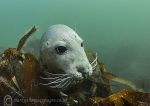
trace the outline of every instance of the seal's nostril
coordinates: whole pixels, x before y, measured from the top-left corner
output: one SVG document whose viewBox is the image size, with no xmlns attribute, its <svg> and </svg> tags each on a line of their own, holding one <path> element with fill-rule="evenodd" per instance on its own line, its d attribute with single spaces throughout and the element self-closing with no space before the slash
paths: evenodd
<svg viewBox="0 0 150 106">
<path fill-rule="evenodd" d="M 88 76 L 87 72 L 85 72 L 81 74 L 84 76 L 82 77 L 87 78 Z"/>
<path fill-rule="evenodd" d="M 84 78 L 87 78 L 88 74 L 88 73 L 84 67 L 77 67 L 77 71 L 81 73 Z"/>
<path fill-rule="evenodd" d="M 84 67 L 77 67 L 77 71 L 82 73 L 86 70 L 85 69 Z"/>
</svg>

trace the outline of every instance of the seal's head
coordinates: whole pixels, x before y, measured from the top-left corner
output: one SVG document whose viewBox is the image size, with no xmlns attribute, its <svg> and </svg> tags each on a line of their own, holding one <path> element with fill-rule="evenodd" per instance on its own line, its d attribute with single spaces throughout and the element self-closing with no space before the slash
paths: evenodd
<svg viewBox="0 0 150 106">
<path fill-rule="evenodd" d="M 44 67 L 47 68 L 46 74 L 50 77 L 54 77 L 54 75 L 59 75 L 63 74 L 68 76 L 68 78 L 72 78 L 75 81 L 79 81 L 84 79 L 85 78 L 89 78 L 92 74 L 92 67 L 90 63 L 89 62 L 84 50 L 83 41 L 76 32 L 72 29 L 65 25 L 59 25 L 54 25 L 49 27 L 47 32 L 44 33 L 41 39 L 40 56 L 41 62 Z M 55 81 L 57 80 L 56 78 Z M 66 76 L 65 78 L 67 78 Z M 64 82 L 65 84 L 65 81 Z"/>
</svg>

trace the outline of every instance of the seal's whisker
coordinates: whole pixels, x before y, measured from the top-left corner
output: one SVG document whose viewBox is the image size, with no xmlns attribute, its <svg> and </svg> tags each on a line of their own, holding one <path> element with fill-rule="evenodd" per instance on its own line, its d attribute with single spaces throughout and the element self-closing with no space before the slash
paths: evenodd
<svg viewBox="0 0 150 106">
<path fill-rule="evenodd" d="M 44 77 L 40 76 L 41 79 L 46 80 L 53 80 L 60 79 L 61 77 L 61 80 L 64 76 L 51 77 Z"/>
<path fill-rule="evenodd" d="M 53 80 L 61 78 L 59 77 L 53 77 L 55 78 L 47 77 L 49 78 L 40 76 L 40 79 L 47 80 Z"/>
<path fill-rule="evenodd" d="M 91 65 L 93 67 L 97 65 L 97 61 L 95 61 L 95 63 Z"/>
<path fill-rule="evenodd" d="M 65 81 L 64 83 L 60 84 L 59 88 L 65 88 L 65 85 L 69 82 L 71 81 L 69 80 Z"/>
<path fill-rule="evenodd" d="M 64 88 L 69 86 L 73 81 L 73 79 L 71 79 L 67 81 L 69 82 L 65 84 L 67 85 L 65 85 Z"/>
<path fill-rule="evenodd" d="M 61 85 L 62 84 L 67 80 L 67 81 L 71 81 L 67 79 L 66 79 L 64 80 L 60 83 L 59 84 L 54 86 L 49 86 L 52 88 L 62 88 Z M 70 79 L 72 78 L 70 77 L 69 77 Z"/>
<path fill-rule="evenodd" d="M 47 83 L 47 85 L 56 84 L 62 82 L 62 80 L 60 79 L 58 79 L 49 83 Z"/>
<path fill-rule="evenodd" d="M 60 84 L 66 80 L 71 78 L 72 77 L 67 77 L 67 78 L 55 80 L 55 81 L 48 83 L 39 83 L 42 85 L 46 85 L 44 86 L 49 85 L 60 83 Z"/>
<path fill-rule="evenodd" d="M 96 60 L 95 60 L 91 63 L 90 64 L 92 65 L 96 63 Z"/>
<path fill-rule="evenodd" d="M 66 84 L 67 85 L 63 88 L 66 88 L 72 83 L 73 79 L 72 79 L 68 81 L 70 83 Z"/>
<path fill-rule="evenodd" d="M 67 81 L 62 84 L 64 85 L 59 84 L 61 85 L 57 87 L 60 88 L 66 89 L 64 88 L 66 88 L 72 83 L 73 79 L 69 79 L 71 80 L 67 80 Z"/>
<path fill-rule="evenodd" d="M 90 64 L 92 65 L 96 63 L 97 59 L 96 59 L 91 63 Z"/>
<path fill-rule="evenodd" d="M 50 85 L 59 83 L 63 82 L 60 80 L 58 81 L 56 81 L 48 83 L 48 85 Z"/>
<path fill-rule="evenodd" d="M 97 61 L 96 63 L 91 67 L 96 67 L 97 65 Z"/>
<path fill-rule="evenodd" d="M 93 62 L 89 63 L 92 65 L 96 62 L 97 62 L 97 52 L 95 55 L 95 60 L 94 58 Z"/>
<path fill-rule="evenodd" d="M 92 66 L 92 70 L 95 70 L 97 66 L 97 65 L 93 67 Z"/>
<path fill-rule="evenodd" d="M 64 79 L 58 79 L 54 81 L 49 83 L 49 85 L 52 84 L 57 83 L 61 82 L 60 83 L 70 78 L 71 77 L 68 77 Z"/>
<path fill-rule="evenodd" d="M 93 68 L 91 69 L 94 70 L 97 68 L 95 67 Z"/>
<path fill-rule="evenodd" d="M 69 74 L 55 74 L 45 71 L 44 73 L 49 75 L 58 76 L 64 76 Z"/>
<path fill-rule="evenodd" d="M 91 64 L 92 68 L 92 70 L 95 70 L 97 66 L 97 55 L 96 53 L 96 58 L 94 60 Z"/>
<path fill-rule="evenodd" d="M 92 66 L 92 70 L 95 70 L 97 66 L 97 60 L 96 63 Z"/>
</svg>

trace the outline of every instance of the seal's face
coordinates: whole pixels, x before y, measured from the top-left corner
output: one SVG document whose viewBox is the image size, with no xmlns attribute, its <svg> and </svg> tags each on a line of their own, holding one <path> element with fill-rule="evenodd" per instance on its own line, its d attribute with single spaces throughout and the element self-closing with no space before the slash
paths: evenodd
<svg viewBox="0 0 150 106">
<path fill-rule="evenodd" d="M 81 80 L 85 78 L 89 78 L 92 74 L 92 67 L 88 60 L 84 50 L 83 41 L 78 35 L 77 33 L 70 28 L 64 25 L 54 25 L 50 27 L 49 27 L 48 31 L 42 36 L 41 42 L 40 57 L 43 65 L 45 65 L 48 70 L 48 72 L 58 74 L 66 74 L 73 78 L 75 80 Z"/>
</svg>

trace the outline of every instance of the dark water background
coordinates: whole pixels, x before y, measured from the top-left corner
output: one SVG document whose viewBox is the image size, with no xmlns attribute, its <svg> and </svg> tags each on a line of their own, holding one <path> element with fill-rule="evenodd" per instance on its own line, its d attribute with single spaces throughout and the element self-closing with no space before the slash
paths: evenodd
<svg viewBox="0 0 150 106">
<path fill-rule="evenodd" d="M 39 36 L 46 30 L 49 25 L 58 24 L 65 24 L 71 27 L 76 30 L 79 35 L 84 39 L 86 48 L 88 48 L 98 52 L 99 57 L 101 61 L 107 64 L 110 71 L 122 77 L 134 82 L 140 86 L 144 86 L 146 90 L 150 90 L 150 0 L 0 0 L 0 46 L 5 48 L 10 47 L 15 47 L 23 33 L 33 25 L 37 25 L 39 27 L 39 31 L 33 36 Z"/>
</svg>

